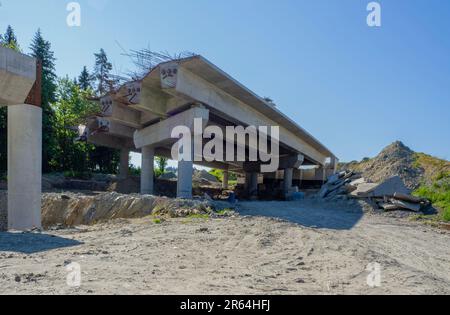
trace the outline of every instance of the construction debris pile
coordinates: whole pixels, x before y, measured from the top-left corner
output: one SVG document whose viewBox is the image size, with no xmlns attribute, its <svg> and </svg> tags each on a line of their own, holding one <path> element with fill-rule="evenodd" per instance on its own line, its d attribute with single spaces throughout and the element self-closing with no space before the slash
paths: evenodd
<svg viewBox="0 0 450 315">
<path fill-rule="evenodd" d="M 377 208 L 387 211 L 404 210 L 408 211 L 419 212 L 430 205 L 429 201 L 424 199 L 411 196 L 411 190 L 406 187 L 402 179 L 398 176 L 392 177 L 381 183 L 371 183 L 362 178 L 361 174 L 350 171 L 344 171 L 331 176 L 319 192 L 317 197 L 330 201 L 342 199 L 365 199 L 373 204 Z"/>
</svg>

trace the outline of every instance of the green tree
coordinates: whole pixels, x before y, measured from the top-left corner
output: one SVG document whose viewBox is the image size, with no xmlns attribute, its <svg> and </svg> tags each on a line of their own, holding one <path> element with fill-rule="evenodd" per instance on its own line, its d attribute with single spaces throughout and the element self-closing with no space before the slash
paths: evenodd
<svg viewBox="0 0 450 315">
<path fill-rule="evenodd" d="M 13 29 L 9 24 L 8 26 L 5 34 L 3 37 L 2 42 L 2 46 L 10 48 L 14 50 L 19 51 L 21 50 L 19 45 L 18 42 L 17 38 Z"/>
<path fill-rule="evenodd" d="M 50 104 L 54 103 L 56 100 L 56 83 L 57 77 L 55 73 L 55 59 L 50 42 L 44 39 L 39 28 L 32 41 L 30 48 L 32 52 L 32 56 L 38 59 L 42 62 L 42 82 L 41 91 L 43 115 L 43 171 L 48 172 L 52 170 L 53 157 L 56 148 L 55 131 L 54 127 L 55 123 L 55 114 Z"/>
<path fill-rule="evenodd" d="M 95 83 L 97 95 L 103 95 L 110 91 L 114 85 L 114 81 L 111 77 L 112 65 L 108 60 L 107 56 L 103 48 L 99 53 L 95 54 L 95 64 L 93 76 Z M 95 165 L 95 171 L 99 171 L 103 173 L 116 173 L 117 171 L 120 159 L 120 151 L 103 147 L 96 147 L 90 154 L 90 159 Z"/>
<path fill-rule="evenodd" d="M 155 160 L 157 168 L 156 169 L 156 177 L 158 177 L 164 174 L 165 174 L 167 165 L 168 165 L 168 159 L 163 157 L 156 157 Z"/>
<path fill-rule="evenodd" d="M 209 173 L 214 176 L 220 181 L 222 181 L 224 177 L 224 171 L 222 170 L 216 169 L 212 169 Z M 231 172 L 229 172 L 229 180 L 231 181 L 235 181 L 237 180 L 237 176 L 235 173 Z"/>
<path fill-rule="evenodd" d="M 78 84 L 82 90 L 88 90 L 92 88 L 92 77 L 88 70 L 86 66 L 84 66 L 82 71 L 79 77 L 78 78 Z"/>
<path fill-rule="evenodd" d="M 107 56 L 104 49 L 100 49 L 100 53 L 94 54 L 95 58 L 94 76 L 97 81 L 97 92 L 99 95 L 103 95 L 110 91 L 113 84 L 113 80 L 111 78 L 112 64 L 108 60 Z"/>
<path fill-rule="evenodd" d="M 74 128 L 83 122 L 84 118 L 90 116 L 99 111 L 98 105 L 87 100 L 90 95 L 89 91 L 83 90 L 69 78 L 59 79 L 56 94 L 57 98 L 56 102 L 52 105 L 55 113 L 55 132 L 57 147 L 54 157 L 54 169 L 58 171 L 69 171 L 73 173 L 85 173 L 94 169 L 94 165 L 89 160 L 89 153 L 94 150 L 93 146 L 89 144 L 81 142 L 73 142 L 78 135 Z"/>
</svg>

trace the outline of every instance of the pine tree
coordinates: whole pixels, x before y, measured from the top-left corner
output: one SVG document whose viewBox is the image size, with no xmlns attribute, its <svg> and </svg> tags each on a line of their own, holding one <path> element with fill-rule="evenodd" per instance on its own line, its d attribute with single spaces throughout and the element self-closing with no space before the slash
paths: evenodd
<svg viewBox="0 0 450 315">
<path fill-rule="evenodd" d="M 111 77 L 112 64 L 108 60 L 107 56 L 104 49 L 100 49 L 99 53 L 95 54 L 95 64 L 93 77 L 96 81 L 96 89 L 97 95 L 102 96 L 109 92 L 112 88 L 114 84 L 114 81 Z M 89 152 L 89 159 L 93 165 L 95 170 L 105 173 L 114 173 L 117 171 L 120 158 L 120 152 L 111 148 L 101 147 L 95 147 L 94 151 Z"/>
<path fill-rule="evenodd" d="M 110 91 L 113 82 L 110 77 L 110 73 L 112 69 L 112 64 L 108 60 L 107 56 L 104 49 L 100 49 L 99 53 L 95 54 L 95 64 L 94 75 L 97 82 L 97 92 L 99 95 L 103 95 Z"/>
<path fill-rule="evenodd" d="M 38 59 L 42 62 L 42 84 L 41 91 L 43 115 L 43 172 L 51 172 L 52 158 L 56 149 L 55 132 L 54 127 L 55 115 L 51 105 L 56 101 L 56 83 L 57 77 L 55 73 L 55 59 L 50 42 L 45 40 L 43 37 L 40 29 L 38 29 L 32 41 L 30 48 L 32 52 L 32 56 Z"/>
<path fill-rule="evenodd" d="M 92 88 L 92 78 L 86 66 L 84 66 L 82 71 L 78 79 L 78 84 L 81 89 L 85 91 L 91 88 Z"/>
<path fill-rule="evenodd" d="M 20 46 L 19 46 L 17 38 L 13 29 L 10 25 L 7 28 L 5 35 L 3 36 L 2 45 L 6 47 L 10 48 L 17 51 L 20 51 Z"/>
</svg>

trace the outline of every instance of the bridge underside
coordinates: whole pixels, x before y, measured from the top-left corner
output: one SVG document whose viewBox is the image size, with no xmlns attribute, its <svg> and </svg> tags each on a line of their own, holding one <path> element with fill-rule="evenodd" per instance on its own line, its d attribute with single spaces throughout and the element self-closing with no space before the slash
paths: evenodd
<svg viewBox="0 0 450 315">
<path fill-rule="evenodd" d="M 202 130 L 213 127 L 215 137 L 220 130 L 224 136 L 221 141 L 223 149 L 223 159 L 214 159 L 210 156 L 203 154 L 205 148 L 210 148 L 210 139 L 203 139 L 188 161 L 180 161 L 178 171 L 178 198 L 192 198 L 192 176 L 193 164 L 225 170 L 224 188 L 228 187 L 227 181 L 229 171 L 245 175 L 247 191 L 254 196 L 258 191 L 258 175 L 262 173 L 266 179 L 278 179 L 281 175 L 286 195 L 293 191 L 293 182 L 300 180 L 323 181 L 329 174 L 334 173 L 338 160 L 330 151 L 311 135 L 283 114 L 272 104 L 260 98 L 215 66 L 200 56 L 193 57 L 160 64 L 141 80 L 123 85 L 120 89 L 101 98 L 100 103 L 102 111 L 98 116 L 90 118 L 86 126 L 80 133 L 81 138 L 86 139 L 94 144 L 122 150 L 121 176 L 126 176 L 129 151 L 142 153 L 141 193 L 146 194 L 153 194 L 153 165 L 155 156 L 172 158 L 172 148 L 179 140 L 172 137 L 173 130 L 181 125 L 193 135 L 196 125 L 200 124 Z M 279 160 L 277 167 L 269 172 L 263 170 L 270 162 L 263 162 L 260 155 L 255 159 L 252 153 L 259 148 L 258 144 L 246 139 L 244 151 L 240 151 L 244 145 L 232 145 L 232 140 L 226 137 L 228 127 L 256 127 L 258 137 L 267 136 L 269 145 L 267 152 L 271 152 L 273 159 Z M 270 130 L 273 125 L 279 128 L 279 140 L 274 143 L 278 150 L 271 146 L 272 134 Z M 299 170 L 306 166 L 316 167 L 311 170 Z M 193 142 L 200 143 L 200 138 L 193 136 Z M 268 127 L 266 131 L 259 127 Z"/>
</svg>

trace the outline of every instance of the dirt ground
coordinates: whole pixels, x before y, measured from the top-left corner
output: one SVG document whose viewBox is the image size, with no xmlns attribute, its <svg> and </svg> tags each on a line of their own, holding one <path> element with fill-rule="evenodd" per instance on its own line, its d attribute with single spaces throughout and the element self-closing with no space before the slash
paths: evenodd
<svg viewBox="0 0 450 315">
<path fill-rule="evenodd" d="M 0 294 L 450 294 L 450 233 L 411 222 L 404 218 L 394 218 L 368 213 L 357 204 L 325 204 L 309 200 L 301 202 L 241 203 L 239 216 L 219 219 L 172 219 L 158 224 L 150 217 L 129 220 L 121 219 L 94 226 L 82 226 L 75 229 L 48 231 L 42 234 L 24 234 L 0 233 Z M 66 279 L 69 274 L 65 267 L 78 263 L 81 268 L 81 287 L 68 287 Z M 372 288 L 366 283 L 370 272 L 365 268 L 372 263 L 379 263 L 381 268 L 381 282 L 379 287 Z"/>
</svg>

